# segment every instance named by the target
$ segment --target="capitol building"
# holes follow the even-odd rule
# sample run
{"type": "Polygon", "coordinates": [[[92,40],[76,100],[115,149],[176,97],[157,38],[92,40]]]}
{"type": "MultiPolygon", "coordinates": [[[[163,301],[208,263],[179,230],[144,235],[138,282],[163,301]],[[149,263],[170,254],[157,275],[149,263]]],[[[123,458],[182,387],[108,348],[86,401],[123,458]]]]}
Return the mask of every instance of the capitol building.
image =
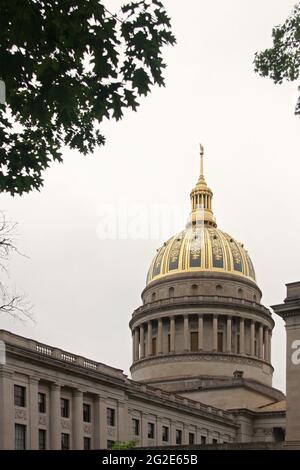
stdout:
{"type": "Polygon", "coordinates": [[[272,387],[273,367],[271,361],[272,331],[275,325],[270,309],[261,303],[262,293],[257,283],[253,264],[244,244],[218,227],[212,204],[213,194],[206,182],[203,170],[203,146],[200,152],[200,176],[190,195],[191,209],[189,220],[185,228],[165,242],[157,251],[149,268],[146,285],[141,294],[142,302],[133,313],[129,324],[132,336],[132,354],[131,377],[126,376],[123,371],[102,363],[0,329],[0,449],[103,449],[112,447],[115,443],[135,441],[137,447],[161,447],[182,446],[194,448],[241,448],[246,445],[255,448],[274,448],[300,444],[300,412],[299,405],[300,375],[297,364],[289,363],[289,349],[294,347],[300,325],[300,283],[288,284],[285,302],[272,308],[287,321],[287,400],[282,392],[272,387]]]}

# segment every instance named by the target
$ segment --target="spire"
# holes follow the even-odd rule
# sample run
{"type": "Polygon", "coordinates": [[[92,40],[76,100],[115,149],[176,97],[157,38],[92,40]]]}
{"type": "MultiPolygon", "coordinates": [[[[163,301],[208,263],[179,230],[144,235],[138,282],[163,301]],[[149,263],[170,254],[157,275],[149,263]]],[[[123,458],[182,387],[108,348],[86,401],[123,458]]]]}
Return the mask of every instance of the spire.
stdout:
{"type": "Polygon", "coordinates": [[[203,163],[204,151],[204,147],[201,143],[199,144],[200,148],[200,178],[198,179],[202,179],[204,180],[203,163]]]}
{"type": "Polygon", "coordinates": [[[212,208],[212,200],[213,194],[211,190],[207,185],[204,176],[203,166],[204,152],[204,148],[202,144],[200,144],[200,174],[199,178],[195,187],[192,191],[190,195],[191,201],[191,224],[194,225],[200,222],[204,223],[204,224],[216,227],[216,223],[213,215],[212,208]]]}

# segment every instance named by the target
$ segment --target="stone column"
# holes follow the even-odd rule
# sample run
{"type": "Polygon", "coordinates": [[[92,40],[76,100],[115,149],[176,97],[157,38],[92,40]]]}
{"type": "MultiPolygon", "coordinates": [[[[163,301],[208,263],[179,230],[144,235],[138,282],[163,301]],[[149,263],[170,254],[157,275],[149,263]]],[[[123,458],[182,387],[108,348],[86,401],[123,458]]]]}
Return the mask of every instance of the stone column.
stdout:
{"type": "Polygon", "coordinates": [[[203,315],[201,314],[199,314],[198,319],[198,350],[203,350],[203,315]]]}
{"type": "Polygon", "coordinates": [[[175,318],[173,315],[170,319],[170,348],[171,352],[175,352],[175,318]]]}
{"type": "Polygon", "coordinates": [[[145,352],[144,335],[144,325],[141,325],[140,328],[140,356],[141,358],[145,357],[145,352]]]}
{"type": "Polygon", "coordinates": [[[129,440],[129,423],[128,406],[128,402],[124,401],[118,401],[118,417],[117,421],[118,431],[117,433],[118,437],[118,441],[123,442],[128,442],[129,440]]]}
{"type": "Polygon", "coordinates": [[[215,353],[217,350],[217,342],[218,324],[218,319],[217,315],[213,315],[213,348],[212,348],[215,353]]]}
{"type": "Polygon", "coordinates": [[[251,356],[255,356],[255,323],[252,319],[250,329],[250,352],[251,356]]]}
{"type": "Polygon", "coordinates": [[[132,330],[132,362],[136,361],[135,360],[135,339],[134,330],[132,330]]]}
{"type": "Polygon", "coordinates": [[[269,344],[268,348],[269,358],[269,362],[273,361],[272,360],[272,353],[271,349],[272,341],[272,330],[269,330],[269,344]]]}
{"type": "Polygon", "coordinates": [[[14,427],[14,390],[12,377],[13,375],[11,371],[6,366],[1,364],[0,367],[0,450],[12,450],[15,448],[14,427]]]}
{"type": "Polygon", "coordinates": [[[94,446],[93,444],[94,449],[105,449],[107,446],[107,420],[106,401],[105,397],[100,395],[96,395],[94,401],[94,446]]]}
{"type": "Polygon", "coordinates": [[[148,413],[142,413],[141,418],[141,446],[145,446],[144,447],[148,445],[148,413]]]}
{"type": "Polygon", "coordinates": [[[262,359],[263,359],[263,326],[261,323],[259,326],[259,358],[262,359]]]}
{"type": "Polygon", "coordinates": [[[140,329],[136,328],[134,330],[134,359],[136,362],[139,358],[139,330],[140,329]]]}
{"type": "Polygon", "coordinates": [[[34,377],[29,377],[29,398],[28,402],[29,418],[30,424],[29,445],[30,450],[38,450],[38,426],[39,422],[38,409],[38,379],[34,377]]]}
{"type": "Polygon", "coordinates": [[[265,361],[269,361],[269,336],[268,327],[265,327],[264,330],[264,359],[265,361]]]}
{"type": "Polygon", "coordinates": [[[160,354],[162,353],[162,347],[163,333],[162,322],[162,318],[158,319],[158,324],[157,341],[157,353],[160,354]]]}
{"type": "Polygon", "coordinates": [[[147,338],[147,355],[150,356],[152,355],[152,324],[150,320],[147,325],[148,325],[147,338]]]}
{"type": "Polygon", "coordinates": [[[188,315],[185,315],[184,318],[184,351],[189,351],[190,347],[189,346],[190,342],[189,339],[189,320],[188,315]]]}
{"type": "Polygon", "coordinates": [[[227,353],[231,353],[232,351],[232,318],[228,316],[227,319],[227,353]]]}
{"type": "Polygon", "coordinates": [[[162,418],[158,416],[156,422],[156,445],[160,446],[164,445],[163,441],[162,440],[162,418]]]}
{"type": "Polygon", "coordinates": [[[60,389],[60,385],[52,383],[50,390],[50,450],[61,450],[61,416],[60,389]]]}
{"type": "Polygon", "coordinates": [[[73,390],[72,399],[72,449],[77,450],[83,450],[83,395],[82,391],[78,390],[73,390]]]}
{"type": "Polygon", "coordinates": [[[245,327],[244,318],[240,318],[240,350],[240,354],[245,354],[245,327]]]}

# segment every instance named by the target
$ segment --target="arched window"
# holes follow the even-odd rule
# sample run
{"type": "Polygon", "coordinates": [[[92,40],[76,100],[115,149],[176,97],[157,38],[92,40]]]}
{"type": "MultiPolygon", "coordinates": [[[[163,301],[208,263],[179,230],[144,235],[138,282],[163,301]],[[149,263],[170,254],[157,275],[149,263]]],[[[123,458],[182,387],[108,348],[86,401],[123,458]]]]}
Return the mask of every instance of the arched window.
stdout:
{"type": "Polygon", "coordinates": [[[153,292],[151,298],[152,302],[156,300],[156,294],[157,293],[153,292]]]}
{"type": "Polygon", "coordinates": [[[244,289],[240,288],[238,290],[238,297],[241,298],[243,297],[243,290],[244,289]]]}
{"type": "Polygon", "coordinates": [[[253,301],[256,302],[257,302],[257,297],[255,293],[253,296],[253,301]]]}
{"type": "Polygon", "coordinates": [[[222,294],[221,293],[223,289],[222,285],[218,284],[217,286],[216,284],[216,291],[218,294],[222,294]]]}
{"type": "Polygon", "coordinates": [[[191,286],[192,295],[197,295],[198,293],[198,285],[194,284],[191,286]]]}
{"type": "Polygon", "coordinates": [[[170,287],[169,290],[169,297],[173,297],[174,295],[174,287],[170,287]]]}

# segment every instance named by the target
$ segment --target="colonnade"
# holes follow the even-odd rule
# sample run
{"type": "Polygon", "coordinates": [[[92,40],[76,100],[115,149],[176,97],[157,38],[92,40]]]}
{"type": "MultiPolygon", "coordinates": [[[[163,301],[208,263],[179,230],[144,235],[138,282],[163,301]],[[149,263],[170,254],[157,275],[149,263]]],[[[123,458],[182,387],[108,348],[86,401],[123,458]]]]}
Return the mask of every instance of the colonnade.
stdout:
{"type": "Polygon", "coordinates": [[[146,357],[168,353],[196,351],[211,352],[233,353],[237,354],[253,356],[266,361],[270,363],[271,357],[271,328],[261,322],[243,317],[213,314],[214,315],[197,314],[197,323],[195,323],[195,315],[174,315],[147,321],[140,324],[133,328],[132,332],[133,336],[133,362],[146,357]],[[179,320],[183,326],[182,332],[181,351],[176,344],[176,325],[179,320]],[[249,337],[247,343],[248,347],[246,349],[246,322],[249,337]],[[208,347],[205,337],[210,334],[210,344],[208,347]],[[167,324],[167,328],[163,328],[163,322],[167,324]],[[208,322],[210,322],[209,332],[208,330],[208,322]],[[167,333],[169,339],[164,338],[167,333]],[[193,317],[193,326],[190,318],[193,317]],[[221,316],[223,321],[219,321],[221,316]]]}

